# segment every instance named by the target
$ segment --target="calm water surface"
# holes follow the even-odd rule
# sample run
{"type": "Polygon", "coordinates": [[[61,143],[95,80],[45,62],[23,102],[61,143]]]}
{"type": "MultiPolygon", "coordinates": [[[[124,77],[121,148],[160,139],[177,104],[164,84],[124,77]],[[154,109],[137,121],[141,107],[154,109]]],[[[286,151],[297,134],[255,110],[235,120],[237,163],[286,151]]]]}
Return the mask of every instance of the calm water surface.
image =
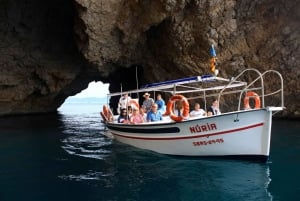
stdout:
{"type": "Polygon", "coordinates": [[[158,200],[167,201],[209,201],[226,200],[230,201],[253,200],[258,201],[279,200],[277,201],[300,200],[300,122],[278,120],[273,122],[273,126],[270,161],[266,163],[224,159],[207,159],[175,158],[137,149],[111,140],[104,136],[104,128],[100,121],[99,112],[102,107],[97,104],[69,104],[59,109],[59,114],[0,118],[0,201],[17,201],[21,200],[54,201],[79,200],[94,201],[120,201],[126,200],[135,201],[154,201],[158,200]]]}

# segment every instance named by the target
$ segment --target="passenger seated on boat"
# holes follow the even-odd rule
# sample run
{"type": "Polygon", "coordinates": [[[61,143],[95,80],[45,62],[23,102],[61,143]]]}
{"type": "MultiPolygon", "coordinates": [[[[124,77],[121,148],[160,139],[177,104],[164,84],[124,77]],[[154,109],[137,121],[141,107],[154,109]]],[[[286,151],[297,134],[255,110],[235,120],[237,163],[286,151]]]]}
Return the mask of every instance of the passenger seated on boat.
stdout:
{"type": "Polygon", "coordinates": [[[148,121],[147,120],[147,113],[144,107],[140,107],[139,113],[143,116],[144,122],[148,121]]]}
{"type": "Polygon", "coordinates": [[[127,113],[127,111],[124,107],[122,110],[121,108],[121,112],[118,118],[118,123],[129,123],[129,117],[127,113]]]}
{"type": "Polygon", "coordinates": [[[158,112],[158,108],[157,104],[153,103],[155,104],[152,104],[151,109],[147,114],[147,122],[151,122],[158,121],[162,120],[162,114],[159,110],[158,112]]]}
{"type": "Polygon", "coordinates": [[[135,107],[134,106],[132,110],[133,110],[131,117],[130,115],[130,123],[134,124],[139,123],[143,123],[144,121],[143,114],[142,116],[139,112],[139,109],[135,107]]]}
{"type": "Polygon", "coordinates": [[[220,115],[221,113],[220,108],[219,110],[219,105],[218,100],[215,99],[212,103],[212,105],[208,108],[207,112],[207,116],[220,115]]]}
{"type": "Polygon", "coordinates": [[[176,101],[175,104],[174,114],[179,117],[180,116],[182,116],[183,112],[183,106],[182,101],[176,101]]]}
{"type": "Polygon", "coordinates": [[[195,109],[190,112],[190,117],[201,117],[206,116],[206,112],[201,108],[200,109],[200,105],[199,103],[195,103],[194,108],[195,109]]]}
{"type": "Polygon", "coordinates": [[[151,97],[150,99],[150,95],[149,93],[145,93],[143,96],[145,99],[143,102],[142,106],[146,109],[146,112],[149,112],[151,109],[151,107],[154,102],[154,101],[151,97]]]}
{"type": "Polygon", "coordinates": [[[129,94],[125,93],[124,93],[119,100],[118,107],[118,113],[120,114],[121,111],[119,110],[122,108],[127,108],[128,105],[130,100],[131,100],[131,97],[127,95],[129,94]]]}
{"type": "Polygon", "coordinates": [[[157,98],[155,102],[158,106],[158,110],[163,114],[165,112],[166,108],[165,101],[162,99],[161,94],[157,94],[157,98]]]}

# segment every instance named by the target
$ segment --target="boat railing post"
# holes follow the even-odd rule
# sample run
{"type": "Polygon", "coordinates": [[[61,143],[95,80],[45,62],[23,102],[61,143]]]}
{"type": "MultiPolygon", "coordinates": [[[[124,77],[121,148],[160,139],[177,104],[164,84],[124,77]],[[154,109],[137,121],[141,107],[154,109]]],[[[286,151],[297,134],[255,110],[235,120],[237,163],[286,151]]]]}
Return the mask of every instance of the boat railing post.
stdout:
{"type": "Polygon", "coordinates": [[[207,111],[207,105],[206,96],[205,89],[203,92],[204,104],[205,111],[207,111]]]}
{"type": "Polygon", "coordinates": [[[261,90],[262,105],[263,109],[265,107],[264,100],[264,85],[262,73],[261,74],[258,70],[254,69],[248,69],[254,71],[258,74],[258,77],[255,79],[249,84],[247,86],[245,89],[245,91],[249,91],[248,90],[250,87],[251,86],[256,82],[259,80],[261,81],[260,85],[262,86],[260,86],[261,90]]]}
{"type": "Polygon", "coordinates": [[[265,108],[265,98],[264,91],[265,93],[264,86],[264,82],[262,74],[261,77],[261,86],[262,84],[261,89],[262,93],[261,91],[262,96],[261,94],[262,98],[261,96],[262,99],[261,103],[262,101],[262,108],[265,108]]]}
{"type": "MultiPolygon", "coordinates": [[[[231,79],[231,81],[220,91],[219,98],[218,98],[219,100],[223,92],[226,88],[226,86],[227,86],[234,82],[238,81],[238,79],[248,71],[253,71],[257,73],[258,75],[258,77],[253,81],[249,84],[247,84],[243,90],[242,90],[240,94],[238,107],[237,110],[239,111],[241,108],[241,104],[242,94],[247,91],[248,91],[249,87],[253,85],[256,81],[260,79],[261,81],[261,88],[263,91],[263,81],[262,74],[257,70],[253,68],[249,68],[244,70],[239,74],[235,77],[231,79]]],[[[263,100],[263,108],[264,106],[264,98],[263,100]]],[[[262,95],[264,95],[264,93],[262,90],[262,95]]]]}
{"type": "Polygon", "coordinates": [[[177,94],[176,93],[176,84],[174,84],[173,91],[173,95],[177,94]]]}
{"type": "MultiPolygon", "coordinates": [[[[280,92],[281,98],[281,107],[284,108],[284,97],[283,90],[284,92],[283,87],[284,89],[283,82],[283,78],[282,76],[278,71],[274,70],[270,70],[266,71],[261,75],[264,76],[269,73],[273,73],[277,74],[278,78],[279,76],[280,82],[280,89],[276,90],[275,89],[275,93],[276,93],[280,92]]],[[[267,93],[266,97],[268,95],[267,93]]]]}

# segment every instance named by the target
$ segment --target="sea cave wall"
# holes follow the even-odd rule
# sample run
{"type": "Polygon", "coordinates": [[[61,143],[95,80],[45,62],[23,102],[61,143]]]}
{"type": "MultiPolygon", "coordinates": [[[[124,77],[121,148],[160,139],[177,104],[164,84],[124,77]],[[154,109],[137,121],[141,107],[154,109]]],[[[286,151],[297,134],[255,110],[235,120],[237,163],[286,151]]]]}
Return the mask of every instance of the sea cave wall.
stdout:
{"type": "MultiPolygon", "coordinates": [[[[277,70],[283,74],[285,90],[284,94],[286,110],[278,116],[296,118],[300,118],[300,85],[298,80],[300,73],[300,53],[299,49],[300,39],[300,0],[149,0],[47,0],[43,1],[33,0],[20,1],[6,0],[0,0],[0,116],[10,115],[53,112],[62,104],[67,97],[74,95],[87,87],[88,83],[92,81],[100,81],[110,84],[110,92],[118,91],[122,82],[124,90],[136,87],[135,73],[137,69],[140,85],[148,83],[207,73],[209,69],[209,48],[212,43],[217,49],[220,74],[226,77],[230,77],[247,68],[253,67],[262,71],[270,69],[277,70]]],[[[276,80],[272,79],[266,79],[267,85],[272,86],[276,80]]]]}

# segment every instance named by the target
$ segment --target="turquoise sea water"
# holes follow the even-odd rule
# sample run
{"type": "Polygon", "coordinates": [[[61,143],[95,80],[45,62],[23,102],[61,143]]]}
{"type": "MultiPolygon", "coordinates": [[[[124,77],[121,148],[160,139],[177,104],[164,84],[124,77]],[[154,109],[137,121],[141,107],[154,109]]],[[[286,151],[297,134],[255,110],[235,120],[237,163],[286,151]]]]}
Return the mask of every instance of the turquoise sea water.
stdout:
{"type": "Polygon", "coordinates": [[[270,160],[264,163],[234,159],[175,158],[137,149],[108,139],[103,134],[104,128],[100,121],[99,111],[101,110],[101,103],[79,103],[74,102],[64,105],[57,114],[14,117],[0,118],[0,201],[17,201],[21,200],[52,201],[80,200],[89,201],[121,201],[125,200],[136,201],[198,201],[217,201],[222,200],[235,201],[248,200],[263,201],[272,200],[277,201],[300,200],[300,122],[279,120],[273,121],[273,125],[270,160]]]}

